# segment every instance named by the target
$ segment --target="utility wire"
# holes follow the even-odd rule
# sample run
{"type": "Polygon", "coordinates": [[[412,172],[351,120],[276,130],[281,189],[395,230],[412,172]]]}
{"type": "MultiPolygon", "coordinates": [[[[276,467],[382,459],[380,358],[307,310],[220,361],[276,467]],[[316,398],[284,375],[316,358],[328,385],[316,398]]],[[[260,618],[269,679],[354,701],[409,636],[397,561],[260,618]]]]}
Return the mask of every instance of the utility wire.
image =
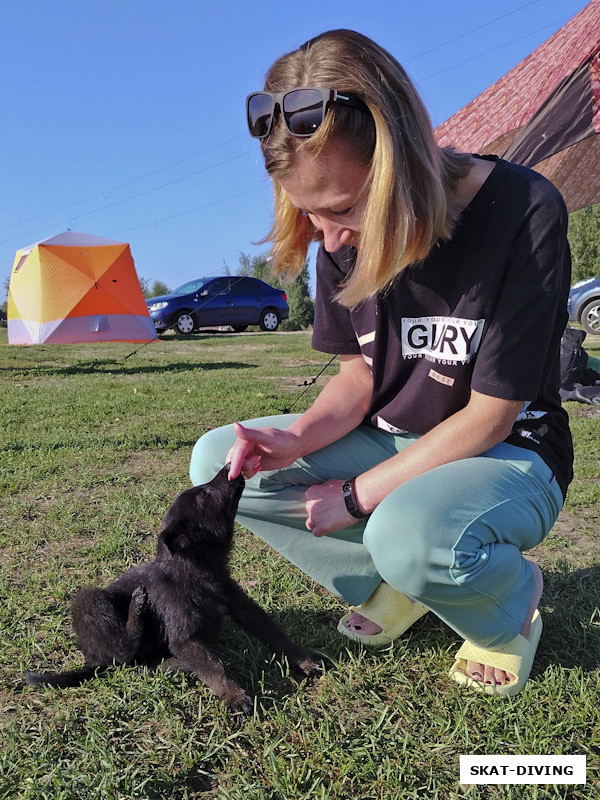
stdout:
{"type": "Polygon", "coordinates": [[[56,208],[38,214],[0,227],[0,231],[38,219],[88,201],[104,196],[109,195],[113,192],[126,187],[141,180],[155,175],[191,160],[199,156],[242,138],[246,138],[245,134],[241,134],[237,136],[214,145],[192,154],[184,158],[166,165],[143,175],[138,176],[127,181],[89,196],[56,208]]]}
{"type": "Polygon", "coordinates": [[[565,17],[561,19],[530,32],[522,35],[493,48],[489,48],[484,52],[437,71],[436,72],[416,80],[417,84],[425,81],[451,70],[480,58],[530,36],[553,27],[558,24],[567,21],[573,17],[565,17]]]}
{"type": "Polygon", "coordinates": [[[416,55],[403,60],[402,63],[406,64],[425,56],[461,39],[465,38],[471,34],[479,31],[528,7],[537,4],[541,0],[530,0],[532,1],[515,9],[467,31],[428,49],[416,55]]]}
{"type": "MultiPolygon", "coordinates": [[[[50,156],[50,160],[55,161],[59,161],[66,156],[71,156],[73,152],[86,149],[95,145],[132,128],[139,127],[148,128],[148,121],[156,117],[163,118],[167,113],[193,102],[196,106],[198,102],[198,96],[194,96],[193,100],[188,99],[172,104],[164,105],[159,109],[154,109],[152,113],[148,114],[142,119],[139,114],[135,114],[135,120],[119,127],[114,127],[107,133],[94,139],[81,143],[69,148],[68,153],[61,153],[50,156]]],[[[237,75],[226,79],[216,84],[211,84],[210,89],[205,90],[212,94],[233,83],[239,81],[239,76],[237,75]]],[[[11,180],[13,176],[7,176],[5,173],[0,180],[1,183],[11,180]]],[[[22,173],[16,176],[21,182],[24,180],[22,173]]],[[[40,170],[33,164],[32,170],[40,170]]]]}
{"type": "Polygon", "coordinates": [[[186,210],[135,226],[120,230],[107,235],[111,237],[148,227],[156,227],[159,223],[167,221],[218,205],[255,193],[263,189],[263,185],[253,189],[206,204],[190,209],[186,210]]]}
{"type": "MultiPolygon", "coordinates": [[[[421,79],[420,78],[420,82],[427,80],[430,78],[443,73],[450,70],[469,62],[477,59],[490,52],[497,50],[528,37],[534,34],[552,27],[568,19],[570,19],[573,17],[567,17],[556,21],[550,24],[545,26],[518,37],[497,47],[478,55],[448,67],[421,79]]],[[[480,29],[509,15],[516,12],[539,1],[540,0],[533,0],[533,1],[519,8],[512,12],[506,14],[491,21],[491,22],[474,29],[471,31],[469,33],[480,29]]],[[[178,216],[193,212],[207,207],[209,206],[203,206],[198,208],[189,210],[189,211],[180,212],[180,214],[174,215],[171,217],[166,217],[161,220],[157,220],[157,222],[164,221],[173,218],[173,216],[178,216]]],[[[118,233],[127,232],[138,228],[130,228],[125,231],[121,231],[118,233]]],[[[229,199],[234,199],[244,195],[236,195],[229,199]]],[[[456,37],[456,39],[461,38],[468,34],[464,34],[459,37],[456,37]]],[[[225,200],[217,202],[221,203],[226,201],[225,200]]],[[[412,58],[416,58],[420,56],[416,56],[412,58]]],[[[137,227],[145,227],[144,225],[137,227]]],[[[442,44],[437,47],[443,46],[442,44]]],[[[425,52],[431,52],[430,50],[425,52]]]]}
{"type": "MultiPolygon", "coordinates": [[[[198,175],[214,168],[246,156],[253,153],[249,149],[222,161],[202,168],[193,172],[159,185],[106,205],[78,215],[67,221],[63,220],[64,223],[72,227],[76,224],[77,220],[81,219],[140,197],[198,175]]],[[[33,236],[39,232],[51,229],[55,229],[60,222],[52,225],[37,229],[28,233],[11,237],[9,239],[0,241],[0,245],[6,243],[28,236],[33,236]]]]}

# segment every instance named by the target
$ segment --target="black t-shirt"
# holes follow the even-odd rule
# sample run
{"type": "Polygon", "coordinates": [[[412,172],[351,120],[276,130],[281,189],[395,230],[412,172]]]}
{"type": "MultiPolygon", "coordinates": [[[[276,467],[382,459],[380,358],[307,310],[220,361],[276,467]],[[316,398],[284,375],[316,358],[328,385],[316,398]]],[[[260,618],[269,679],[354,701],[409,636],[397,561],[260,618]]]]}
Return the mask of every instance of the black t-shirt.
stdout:
{"type": "Polygon", "coordinates": [[[497,163],[480,190],[459,217],[450,241],[438,241],[424,262],[406,268],[386,290],[348,311],[333,298],[356,261],[356,250],[348,245],[331,255],[321,247],[317,257],[317,296],[312,347],[326,353],[361,354],[372,371],[374,388],[365,422],[389,432],[425,433],[468,404],[471,390],[503,399],[524,401],[523,409],[506,442],[537,451],[553,471],[564,494],[572,477],[573,450],[567,415],[560,403],[560,340],[567,321],[566,304],[570,280],[570,255],[566,237],[567,211],[558,190],[537,172],[491,157],[497,163]]]}

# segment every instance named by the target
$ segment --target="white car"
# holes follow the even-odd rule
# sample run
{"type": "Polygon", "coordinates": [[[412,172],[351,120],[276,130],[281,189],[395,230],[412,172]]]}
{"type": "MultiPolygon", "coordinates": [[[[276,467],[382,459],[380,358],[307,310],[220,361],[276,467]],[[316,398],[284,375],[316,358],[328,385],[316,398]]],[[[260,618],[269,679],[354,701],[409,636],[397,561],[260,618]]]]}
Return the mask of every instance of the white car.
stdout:
{"type": "Polygon", "coordinates": [[[600,335],[600,276],[579,281],[571,287],[568,300],[568,309],[570,321],[580,322],[586,333],[600,335]]]}

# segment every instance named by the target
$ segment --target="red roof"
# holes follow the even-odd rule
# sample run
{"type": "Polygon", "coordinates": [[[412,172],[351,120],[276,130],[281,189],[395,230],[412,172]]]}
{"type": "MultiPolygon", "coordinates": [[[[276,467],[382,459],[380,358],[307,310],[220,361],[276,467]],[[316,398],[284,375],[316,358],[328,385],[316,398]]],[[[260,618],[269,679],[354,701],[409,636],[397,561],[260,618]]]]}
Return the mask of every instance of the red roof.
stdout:
{"type": "Polygon", "coordinates": [[[517,130],[527,123],[543,102],[571,73],[600,47],[600,0],[593,0],[548,40],[480,95],[435,129],[439,145],[445,146],[454,144],[459,150],[470,152],[497,152],[505,150],[517,130]]]}

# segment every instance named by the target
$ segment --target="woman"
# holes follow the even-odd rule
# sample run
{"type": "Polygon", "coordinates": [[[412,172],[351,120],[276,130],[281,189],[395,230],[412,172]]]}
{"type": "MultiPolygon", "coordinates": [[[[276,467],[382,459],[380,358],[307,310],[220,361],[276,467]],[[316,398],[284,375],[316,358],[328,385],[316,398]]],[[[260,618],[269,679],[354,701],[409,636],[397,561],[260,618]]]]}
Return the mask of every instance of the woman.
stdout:
{"type": "Polygon", "coordinates": [[[195,445],[190,472],[194,483],[206,481],[225,460],[231,461],[232,478],[241,471],[248,480],[237,519],[320,583],[353,605],[338,629],[350,638],[373,644],[393,640],[430,609],[465,640],[450,673],[457,682],[500,695],[517,694],[528,678],[542,626],[537,607],[542,591],[541,571],[521,554],[539,543],[554,524],[572,475],[572,449],[568,420],[559,403],[559,341],[566,322],[569,264],[564,203],[555,188],[538,174],[492,157],[476,157],[437,147],[427,113],[403,69],[389,53],[359,33],[342,30],[327,32],[278,60],[268,72],[264,91],[248,96],[247,107],[251,135],[259,138],[275,197],[275,220],[270,235],[276,272],[295,276],[303,266],[310,241],[319,240],[314,349],[340,354],[340,370],[304,415],[266,418],[211,431],[195,445]]]}

